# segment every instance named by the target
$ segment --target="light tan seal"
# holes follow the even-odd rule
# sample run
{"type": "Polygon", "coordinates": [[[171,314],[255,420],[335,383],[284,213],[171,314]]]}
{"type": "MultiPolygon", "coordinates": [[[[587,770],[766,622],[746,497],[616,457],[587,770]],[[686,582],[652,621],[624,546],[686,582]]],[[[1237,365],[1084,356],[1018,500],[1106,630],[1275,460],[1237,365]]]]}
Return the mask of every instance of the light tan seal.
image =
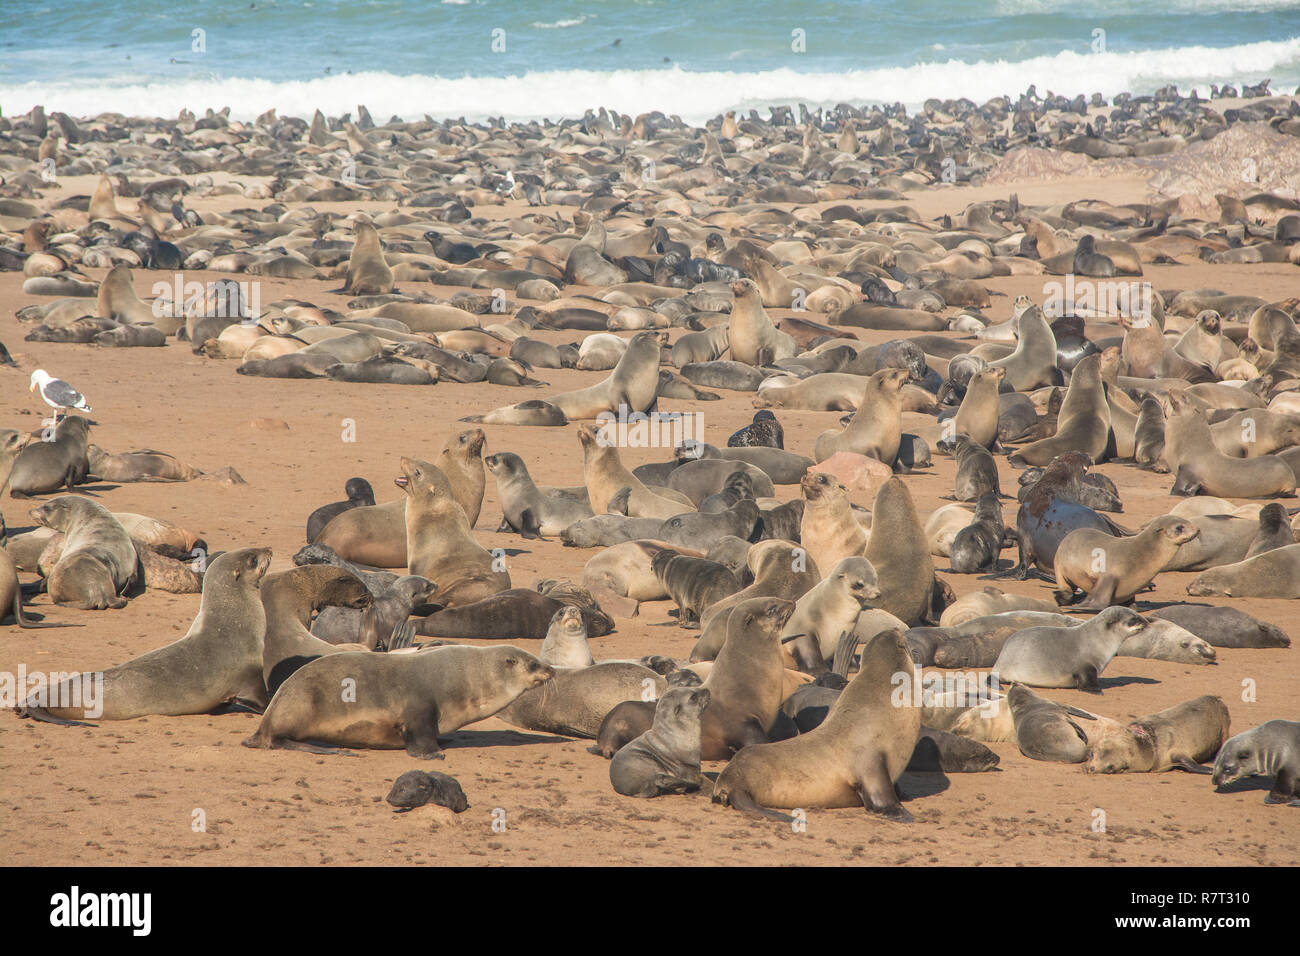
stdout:
{"type": "Polygon", "coordinates": [[[1022,447],[1008,459],[1014,465],[1047,465],[1058,455],[1070,452],[1082,452],[1089,455],[1094,462],[1103,460],[1107,447],[1111,424],[1110,407],[1107,401],[1100,374],[1100,355],[1092,354],[1080,361],[1074,370],[1058,415],[1056,433],[1053,437],[1039,440],[1022,447]]]}
{"type": "Polygon", "coordinates": [[[578,437],[584,453],[584,482],[588,490],[588,499],[594,513],[608,513],[611,501],[624,489],[631,489],[626,496],[625,511],[629,518],[652,517],[664,519],[695,510],[695,505],[686,495],[666,487],[649,488],[637,478],[623,465],[617,448],[607,433],[584,423],[578,427],[578,437]]]}
{"type": "Polygon", "coordinates": [[[476,428],[461,432],[450,437],[434,463],[443,473],[450,483],[454,497],[465,513],[469,525],[472,529],[480,516],[486,478],[482,451],[487,437],[482,429],[476,428]]]}
{"type": "Polygon", "coordinates": [[[733,360],[753,366],[762,366],[796,355],[797,346],[792,336],[778,330],[764,308],[760,291],[752,280],[743,279],[732,283],[733,303],[728,329],[728,342],[733,360]]]}
{"type": "Polygon", "coordinates": [[[290,749],[318,753],[338,753],[338,748],[401,749],[418,760],[441,757],[439,737],[495,714],[521,694],[550,680],[554,672],[530,653],[514,646],[475,647],[454,645],[433,648],[410,654],[341,653],[320,657],[294,672],[275,695],[256,732],[242,743],[251,748],[290,749]]]}
{"type": "Polygon", "coordinates": [[[1129,604],[1176,556],[1180,546],[1197,538],[1201,532],[1192,521],[1178,516],[1166,515],[1149,522],[1139,534],[1129,537],[1117,537],[1091,528],[1078,528],[1066,535],[1058,546],[1054,561],[1057,589],[1053,592],[1058,604],[1073,605],[1075,610],[1098,611],[1110,606],[1129,604]],[[1076,591],[1081,591],[1087,596],[1081,600],[1076,591]]]}
{"type": "Polygon", "coordinates": [[[1126,725],[1105,728],[1090,748],[1084,769],[1091,773],[1163,772],[1177,768],[1199,774],[1211,774],[1213,770],[1201,764],[1214,758],[1229,737],[1230,715],[1222,699],[1211,695],[1205,695],[1153,714],[1144,716],[1126,725]]]}
{"type": "Polygon", "coordinates": [[[901,806],[895,787],[914,751],[921,724],[921,706],[895,706],[894,695],[899,674],[910,684],[916,671],[902,633],[894,630],[880,633],[863,650],[860,671],[835,701],[821,725],[792,739],[746,747],[724,769],[715,783],[712,801],[737,808],[748,814],[788,821],[792,818],[769,809],[866,807],[867,811],[900,822],[911,822],[911,814],[901,806]]]}
{"type": "Polygon", "coordinates": [[[545,401],[548,405],[558,409],[569,420],[594,419],[603,412],[618,414],[621,406],[626,406],[626,412],[647,412],[656,400],[659,386],[660,334],[653,331],[643,331],[633,337],[623,355],[608,378],[598,384],[580,390],[547,397],[545,401]]]}
{"type": "Polygon", "coordinates": [[[200,610],[184,638],[103,672],[101,713],[89,714],[85,705],[59,706],[54,702],[74,700],[73,689],[79,680],[65,681],[47,702],[29,700],[22,715],[62,723],[91,719],[124,720],[153,714],[168,715],[205,714],[238,702],[261,710],[269,701],[262,675],[262,648],[266,621],[258,587],[272,558],[270,549],[228,551],[214,559],[205,572],[200,610]]]}
{"type": "Polygon", "coordinates": [[[869,536],[867,531],[854,515],[845,486],[830,473],[808,471],[800,483],[805,502],[799,532],[801,545],[818,568],[832,568],[840,559],[862,556],[865,552],[869,536]]]}
{"type": "Polygon", "coordinates": [[[463,510],[454,498],[450,483],[440,469],[430,463],[403,457],[395,483],[406,493],[405,528],[410,573],[426,578],[438,585],[438,602],[447,607],[469,604],[511,588],[510,577],[504,566],[474,538],[463,510]]]}
{"type": "Polygon", "coordinates": [[[386,262],[377,230],[369,222],[359,221],[354,228],[355,237],[343,290],[353,295],[380,295],[392,292],[394,285],[394,273],[386,262]]]}
{"type": "Polygon", "coordinates": [[[876,571],[880,595],[873,604],[913,626],[932,615],[937,618],[943,607],[933,608],[937,584],[927,541],[908,488],[901,479],[895,477],[887,480],[878,491],[872,513],[872,532],[864,555],[876,571]]]}

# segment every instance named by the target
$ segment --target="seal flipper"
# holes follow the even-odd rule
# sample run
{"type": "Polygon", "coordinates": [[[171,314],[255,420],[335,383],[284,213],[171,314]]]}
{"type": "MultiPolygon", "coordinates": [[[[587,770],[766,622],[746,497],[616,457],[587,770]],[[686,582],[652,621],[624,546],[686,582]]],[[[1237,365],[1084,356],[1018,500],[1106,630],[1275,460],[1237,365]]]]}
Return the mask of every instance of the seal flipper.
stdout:
{"type": "Polygon", "coordinates": [[[436,706],[431,705],[427,708],[416,714],[401,727],[401,735],[408,755],[420,759],[445,759],[438,741],[437,734],[438,715],[436,706]]]}
{"type": "Polygon", "coordinates": [[[24,706],[16,709],[19,718],[31,718],[41,722],[51,723],[62,726],[73,726],[96,727],[99,725],[93,723],[58,717],[50,713],[44,708],[37,706],[24,706]]]}
{"type": "Polygon", "coordinates": [[[855,779],[854,784],[867,811],[878,814],[896,822],[913,823],[913,817],[901,804],[894,786],[888,775],[883,754],[877,751],[873,753],[860,755],[855,761],[854,772],[855,779]]]}
{"type": "Polygon", "coordinates": [[[1074,610],[1099,612],[1110,606],[1114,601],[1118,578],[1112,574],[1105,574],[1098,579],[1085,599],[1075,604],[1074,610]]]}
{"type": "Polygon", "coordinates": [[[745,790],[729,794],[721,800],[715,796],[714,802],[724,802],[748,816],[757,817],[761,819],[772,819],[787,823],[794,823],[794,817],[759,806],[745,790]]]}
{"type": "Polygon", "coordinates": [[[520,534],[526,539],[547,540],[543,537],[538,519],[532,508],[525,508],[520,515],[520,534]]]}
{"type": "Polygon", "coordinates": [[[855,629],[850,629],[842,632],[833,657],[831,671],[839,676],[847,678],[852,663],[853,657],[861,641],[857,638],[855,629]]]}
{"type": "Polygon", "coordinates": [[[1099,682],[1099,674],[1097,668],[1092,665],[1087,665],[1074,675],[1077,689],[1088,693],[1101,694],[1101,688],[1099,682]]]}
{"type": "Polygon", "coordinates": [[[32,629],[85,626],[81,624],[70,622],[61,622],[33,621],[25,616],[22,604],[22,592],[19,588],[15,592],[12,612],[16,622],[21,628],[32,629]]]}
{"type": "Polygon", "coordinates": [[[1190,773],[1207,775],[1213,773],[1212,768],[1201,765],[1184,755],[1171,758],[1174,766],[1190,773]]]}
{"type": "Polygon", "coordinates": [[[242,742],[244,746],[252,748],[283,749],[323,755],[357,756],[357,754],[344,748],[323,744],[318,744],[281,737],[271,737],[269,744],[263,744],[257,734],[242,742]]]}

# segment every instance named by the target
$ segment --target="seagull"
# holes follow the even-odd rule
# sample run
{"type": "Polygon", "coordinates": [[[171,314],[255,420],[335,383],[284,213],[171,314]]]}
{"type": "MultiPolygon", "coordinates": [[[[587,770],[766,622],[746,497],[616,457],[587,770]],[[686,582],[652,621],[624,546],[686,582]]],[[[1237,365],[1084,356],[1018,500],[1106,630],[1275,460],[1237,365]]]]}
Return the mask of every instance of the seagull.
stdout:
{"type": "Polygon", "coordinates": [[[39,386],[41,396],[46,404],[55,409],[56,423],[60,409],[76,408],[91,413],[91,407],[87,405],[84,396],[65,381],[54,378],[41,368],[32,373],[29,391],[35,391],[39,386]]]}
{"type": "Polygon", "coordinates": [[[517,186],[512,170],[507,170],[505,177],[502,181],[497,184],[495,190],[499,195],[506,196],[512,196],[517,186]]]}

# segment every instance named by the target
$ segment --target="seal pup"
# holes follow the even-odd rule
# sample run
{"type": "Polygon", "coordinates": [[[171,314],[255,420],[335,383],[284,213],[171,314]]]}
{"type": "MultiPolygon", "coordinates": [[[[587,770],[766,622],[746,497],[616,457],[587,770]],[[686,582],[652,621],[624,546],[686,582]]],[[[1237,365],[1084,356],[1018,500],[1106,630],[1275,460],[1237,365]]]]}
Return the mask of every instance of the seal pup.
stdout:
{"type": "Polygon", "coordinates": [[[1148,624],[1135,612],[1123,607],[1109,607],[1084,624],[1071,627],[1039,626],[1017,632],[1007,639],[993,667],[993,675],[1002,683],[1016,682],[1035,687],[1074,688],[1100,694],[1099,677],[1126,639],[1141,632],[1148,624]]]}
{"type": "Polygon", "coordinates": [[[816,675],[827,670],[827,664],[834,656],[842,635],[854,632],[860,612],[880,595],[875,569],[865,557],[847,557],[837,563],[822,581],[797,600],[794,612],[781,632],[781,644],[787,647],[795,665],[803,672],[816,675]]]}
{"type": "Polygon", "coordinates": [[[1270,721],[1233,737],[1224,743],[1216,759],[1212,773],[1212,782],[1216,788],[1225,786],[1245,777],[1255,775],[1274,777],[1273,787],[1265,799],[1266,804],[1285,804],[1300,808],[1300,721],[1278,720],[1270,721]]]}
{"type": "Polygon", "coordinates": [[[503,517],[503,527],[515,531],[528,538],[562,534],[570,525],[594,515],[592,509],[584,502],[543,493],[533,481],[522,458],[514,453],[504,452],[483,457],[483,462],[496,481],[503,517]]]}
{"type": "Polygon", "coordinates": [[[386,798],[396,813],[403,813],[430,803],[445,807],[458,814],[469,808],[468,800],[460,784],[455,778],[443,773],[414,770],[405,773],[397,778],[386,798]]]}
{"type": "Polygon", "coordinates": [[[438,737],[497,713],[523,693],[550,680],[555,672],[528,652],[511,645],[484,647],[449,645],[409,654],[337,653],[315,659],[294,672],[277,691],[254,734],[242,742],[246,747],[301,750],[313,753],[340,753],[338,748],[403,749],[418,760],[442,757],[438,737]]]}
{"type": "Polygon", "coordinates": [[[1024,755],[1034,760],[1070,763],[1082,763],[1088,756],[1088,737],[1076,721],[1072,719],[1070,709],[1035,694],[1022,684],[1016,684],[1010,688],[1004,703],[1013,723],[1016,744],[1024,755]]]}
{"type": "Polygon", "coordinates": [[[68,495],[50,500],[29,512],[39,525],[63,533],[61,556],[47,574],[43,586],[55,603],[87,610],[119,609],[127,605],[125,592],[136,581],[138,558],[135,545],[121,524],[101,505],[84,497],[68,495]]]}
{"type": "Polygon", "coordinates": [[[677,606],[679,627],[698,629],[701,615],[716,602],[740,591],[743,587],[732,571],[724,565],[707,559],[687,556],[669,549],[662,549],[651,558],[651,569],[677,606]]]}
{"type": "Polygon", "coordinates": [[[498,560],[474,539],[464,511],[454,497],[450,482],[438,468],[430,463],[403,457],[400,462],[401,473],[394,483],[406,493],[405,516],[408,563],[411,574],[427,578],[439,586],[439,602],[448,607],[472,603],[511,588],[509,572],[498,568],[498,560]]]}
{"type": "Polygon", "coordinates": [[[900,804],[895,785],[912,756],[920,729],[921,709],[915,706],[894,706],[895,675],[904,674],[910,682],[916,673],[901,632],[894,630],[879,634],[863,648],[860,671],[840,695],[819,727],[791,739],[746,747],[736,755],[718,777],[713,792],[713,802],[731,806],[747,814],[787,821],[793,819],[768,808],[851,807],[861,804],[870,812],[898,822],[912,822],[911,814],[900,804]]]}
{"type": "Polygon", "coordinates": [[[771,410],[763,409],[755,413],[751,424],[740,429],[728,437],[727,447],[771,447],[783,449],[784,432],[780,423],[771,410]]]}
{"type": "MultiPolygon", "coordinates": [[[[101,712],[90,714],[86,705],[52,705],[37,698],[30,698],[19,714],[56,723],[73,723],[89,719],[122,720],[154,714],[169,716],[211,713],[227,705],[240,704],[260,711],[269,701],[262,674],[265,615],[258,588],[271,560],[271,550],[250,548],[223,553],[212,561],[204,575],[200,609],[187,634],[181,639],[103,672],[101,712]]],[[[49,694],[52,701],[80,700],[75,691],[82,679],[74,677],[49,694]]]]}
{"type": "Polygon", "coordinates": [[[309,515],[306,532],[307,543],[312,544],[330,521],[339,514],[353,508],[375,505],[373,489],[366,479],[354,476],[345,483],[345,500],[324,505],[318,508],[309,515]]]}
{"type": "Polygon", "coordinates": [[[988,493],[978,500],[973,521],[961,529],[954,538],[950,551],[950,566],[952,571],[959,573],[977,573],[983,570],[996,571],[1000,553],[1006,542],[1007,531],[1004,522],[1001,504],[996,493],[988,493]]]}
{"type": "Polygon", "coordinates": [[[964,434],[957,434],[951,443],[952,454],[958,466],[954,478],[954,499],[960,502],[975,502],[989,494],[998,497],[1002,496],[996,464],[992,454],[982,445],[964,434]]]}
{"type": "Polygon", "coordinates": [[[1163,772],[1177,768],[1197,774],[1212,774],[1210,768],[1201,765],[1214,757],[1228,738],[1230,717],[1222,698],[1205,694],[1157,713],[1142,717],[1126,725],[1105,728],[1090,749],[1084,768],[1089,773],[1163,772]]]}
{"type": "Polygon", "coordinates": [[[609,767],[610,780],[614,790],[625,796],[648,798],[671,794],[699,791],[703,779],[701,774],[700,729],[701,714],[710,701],[710,690],[702,687],[673,687],[657,701],[652,728],[615,752],[609,767]]]}
{"type": "Polygon", "coordinates": [[[1137,594],[1170,564],[1181,546],[1197,538],[1201,532],[1192,522],[1178,516],[1166,515],[1152,521],[1135,537],[1118,537],[1090,528],[1079,528],[1066,535],[1057,548],[1054,564],[1057,584],[1054,596],[1060,606],[1074,605],[1076,610],[1100,610],[1109,606],[1131,604],[1137,594]]]}
{"type": "Polygon", "coordinates": [[[1152,612],[1151,617],[1171,621],[1215,647],[1238,648],[1289,647],[1292,641],[1282,630],[1273,625],[1255,618],[1235,608],[1176,604],[1152,612]]]}
{"type": "Polygon", "coordinates": [[[573,605],[567,605],[556,612],[551,621],[539,652],[539,657],[542,662],[555,668],[574,669],[589,667],[595,663],[591,653],[586,625],[581,609],[573,605]]]}

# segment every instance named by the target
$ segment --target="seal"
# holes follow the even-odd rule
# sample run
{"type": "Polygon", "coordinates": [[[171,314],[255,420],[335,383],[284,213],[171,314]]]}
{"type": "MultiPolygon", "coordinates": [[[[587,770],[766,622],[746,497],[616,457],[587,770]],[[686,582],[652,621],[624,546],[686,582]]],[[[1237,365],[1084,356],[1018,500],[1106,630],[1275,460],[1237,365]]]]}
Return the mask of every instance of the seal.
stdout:
{"type": "Polygon", "coordinates": [[[1292,641],[1282,630],[1273,625],[1255,618],[1235,608],[1182,604],[1174,604],[1152,612],[1151,617],[1171,621],[1214,647],[1239,648],[1289,647],[1292,641]]]}
{"type": "Polygon", "coordinates": [[[844,633],[853,633],[861,611],[880,594],[875,570],[867,559],[860,557],[848,557],[838,562],[821,582],[804,594],[796,603],[795,611],[781,633],[781,643],[789,649],[790,654],[799,670],[816,675],[827,670],[827,662],[833,658],[844,633]]]}
{"type": "Polygon", "coordinates": [[[898,456],[901,432],[902,403],[900,392],[911,374],[907,369],[885,368],[868,377],[861,399],[848,425],[842,430],[831,429],[819,435],[815,445],[815,459],[820,463],[840,451],[848,451],[874,458],[892,466],[898,456]]]}
{"type": "Polygon", "coordinates": [[[366,479],[359,477],[349,478],[345,485],[345,500],[324,505],[312,512],[307,521],[306,538],[308,544],[314,543],[327,524],[336,516],[352,508],[375,505],[373,489],[366,479]]]}
{"type": "Polygon", "coordinates": [[[957,465],[954,481],[954,498],[961,502],[977,501],[991,494],[996,498],[1002,495],[996,464],[992,455],[985,446],[963,434],[957,434],[952,443],[952,453],[957,465]]]}
{"type": "Polygon", "coordinates": [[[528,652],[510,645],[484,648],[454,645],[428,649],[412,654],[335,653],[313,660],[293,673],[277,691],[254,734],[242,742],[246,747],[301,750],[313,753],[339,753],[338,748],[403,749],[418,760],[441,757],[438,737],[493,715],[525,692],[550,680],[555,672],[528,652]]]}
{"type": "Polygon", "coordinates": [[[979,499],[973,521],[960,530],[953,540],[950,555],[950,570],[959,573],[977,573],[983,570],[997,571],[997,563],[1007,535],[1000,501],[996,493],[989,493],[979,499]]]}
{"type": "Polygon", "coordinates": [[[784,432],[780,423],[770,410],[765,409],[755,412],[751,425],[745,426],[728,437],[727,447],[770,447],[783,449],[784,432]]]}
{"type": "Polygon", "coordinates": [[[450,482],[437,467],[426,462],[403,457],[400,463],[401,474],[394,481],[406,494],[405,525],[409,569],[412,574],[427,578],[439,586],[439,602],[448,607],[469,604],[510,588],[510,577],[507,571],[497,569],[497,560],[474,539],[464,511],[454,498],[450,482]]]}
{"type": "Polygon", "coordinates": [[[480,515],[486,480],[482,450],[487,437],[481,428],[475,428],[450,436],[434,463],[446,477],[451,486],[453,496],[464,512],[470,528],[474,527],[480,515]]]}
{"type": "Polygon", "coordinates": [[[1021,580],[1027,579],[1033,567],[1045,570],[1053,569],[1056,552],[1062,539],[1076,529],[1089,528],[1117,535],[1128,535],[1129,531],[1081,502],[1086,469],[1091,466],[1091,459],[1081,453],[1072,452],[1059,456],[1050,463],[1038,479],[1023,495],[1017,515],[1016,530],[1020,561],[1013,571],[1021,580]]]}
{"type": "Polygon", "coordinates": [[[538,655],[544,664],[557,668],[574,669],[592,666],[594,662],[588,640],[587,628],[580,608],[569,604],[553,615],[538,655]]]}
{"type": "Polygon", "coordinates": [[[568,423],[568,418],[559,408],[547,402],[539,400],[529,400],[514,405],[497,409],[482,415],[465,417],[460,421],[524,426],[562,426],[568,423]]]}
{"type": "Polygon", "coordinates": [[[626,406],[628,411],[647,412],[655,402],[659,385],[660,337],[656,331],[642,331],[632,338],[627,348],[608,378],[598,384],[581,390],[550,396],[545,402],[558,409],[568,420],[595,419],[603,412],[618,413],[621,406],[626,406]]]}
{"type": "Polygon", "coordinates": [[[794,602],[774,597],[760,597],[746,600],[736,605],[728,620],[726,638],[704,683],[711,695],[701,719],[701,757],[706,760],[723,760],[750,743],[764,743],[777,719],[783,698],[784,665],[779,638],[795,607],[794,602]]]}
{"type": "Polygon", "coordinates": [[[710,692],[707,688],[675,687],[670,689],[657,701],[652,728],[619,749],[613,756],[609,769],[610,780],[614,790],[625,796],[649,798],[670,794],[694,792],[700,789],[703,779],[701,775],[701,714],[710,702],[710,692]]]}
{"type": "Polygon", "coordinates": [[[385,586],[377,587],[351,569],[346,570],[365,585],[373,600],[364,610],[333,606],[324,607],[311,623],[311,635],[333,644],[355,644],[370,650],[384,651],[409,644],[414,634],[414,625],[408,621],[413,609],[427,604],[436,592],[436,585],[424,578],[412,575],[397,577],[385,586]]]}
{"type": "Polygon", "coordinates": [[[52,441],[29,442],[18,452],[9,475],[10,496],[18,498],[51,493],[65,487],[69,492],[86,478],[89,467],[88,457],[90,421],[82,416],[68,415],[55,426],[52,441]]]}
{"type": "Polygon", "coordinates": [[[1009,710],[1017,745],[1023,755],[1035,760],[1071,763],[1082,763],[1087,759],[1089,748],[1087,735],[1071,717],[1070,710],[1056,703],[1038,696],[1022,684],[1015,684],[1009,691],[1002,709],[1009,710]]]}
{"type": "Polygon", "coordinates": [[[1157,574],[1165,569],[1177,554],[1179,547],[1197,538],[1201,532],[1192,522],[1178,516],[1166,515],[1152,521],[1135,537],[1117,537],[1096,529],[1080,528],[1066,535],[1057,549],[1054,563],[1057,587],[1053,594],[1060,605],[1074,605],[1076,610],[1098,611],[1109,606],[1132,604],[1137,593],[1149,585],[1157,574]],[[1082,600],[1079,591],[1087,595],[1082,600]]]}
{"type": "Polygon", "coordinates": [[[678,622],[680,627],[698,629],[701,615],[716,602],[741,590],[742,585],[733,572],[725,565],[706,559],[687,556],[665,548],[651,558],[651,569],[678,608],[678,622]]]}
{"type": "Polygon", "coordinates": [[[260,710],[269,702],[262,674],[262,649],[266,618],[258,589],[271,559],[271,550],[250,548],[223,553],[210,563],[205,574],[199,612],[186,635],[179,640],[103,672],[101,712],[89,714],[86,704],[51,705],[51,701],[72,701],[82,699],[73,692],[81,683],[79,677],[65,682],[44,701],[30,697],[21,714],[60,724],[91,719],[122,720],[155,714],[170,716],[211,713],[222,707],[238,703],[260,710]]]}
{"type": "Polygon", "coordinates": [[[573,523],[593,516],[592,510],[585,502],[544,494],[534,483],[522,458],[514,453],[504,452],[487,456],[482,460],[496,481],[503,517],[503,525],[527,538],[561,534],[573,523]]]}
{"type": "Polygon", "coordinates": [[[728,329],[728,346],[734,361],[753,366],[761,366],[794,356],[798,349],[794,339],[788,334],[779,330],[765,310],[759,288],[751,279],[741,279],[731,284],[733,301],[728,329]]]}
{"type": "Polygon", "coordinates": [[[370,591],[360,579],[344,569],[329,565],[306,565],[267,576],[262,583],[261,594],[266,616],[266,627],[263,645],[263,679],[272,698],[281,684],[297,669],[320,656],[352,650],[374,650],[356,645],[336,645],[314,636],[308,629],[313,613],[322,607],[333,606],[360,609],[369,607],[373,601],[370,591]]]}
{"type": "Polygon", "coordinates": [[[628,517],[654,517],[665,519],[696,509],[694,503],[684,494],[661,486],[651,489],[634,476],[622,463],[617,447],[601,433],[585,423],[578,427],[577,436],[584,453],[584,479],[592,511],[600,513],[609,510],[610,502],[624,489],[629,489],[623,508],[628,517]]]}
{"type": "Polygon", "coordinates": [[[990,367],[978,371],[968,380],[966,393],[954,418],[954,426],[958,435],[964,435],[983,447],[991,449],[997,445],[1000,413],[999,389],[1006,376],[1006,369],[1002,367],[990,367]]]}
{"type": "Polygon", "coordinates": [[[329,521],[320,532],[313,544],[328,548],[344,560],[372,567],[387,568],[406,568],[408,561],[405,519],[405,500],[370,506],[361,506],[344,511],[329,521]]]}
{"type": "Polygon", "coordinates": [[[1041,309],[1035,305],[1022,312],[1018,321],[1019,340],[1015,349],[1010,355],[990,361],[990,367],[1006,369],[1005,383],[1014,391],[1023,392],[1042,387],[1060,384],[1061,378],[1057,365],[1057,343],[1051,327],[1041,309]]]}
{"type": "Polygon", "coordinates": [[[1201,765],[1214,757],[1228,738],[1230,719],[1229,711],[1220,697],[1204,695],[1154,714],[1142,717],[1122,727],[1106,727],[1090,749],[1084,768],[1089,773],[1163,772],[1177,768],[1197,774],[1212,774],[1210,768],[1201,765]]]}
{"type": "Polygon", "coordinates": [[[33,628],[79,626],[74,624],[39,621],[33,621],[27,618],[23,610],[21,589],[14,560],[6,548],[0,547],[0,624],[8,614],[13,613],[14,623],[23,628],[33,628]]]}
{"type": "Polygon", "coordinates": [[[1280,598],[1291,599],[1300,598],[1300,544],[1273,549],[1237,563],[1212,568],[1201,573],[1187,586],[1187,594],[1194,596],[1207,596],[1280,598]]]}
{"type": "MultiPolygon", "coordinates": [[[[548,634],[552,620],[569,602],[531,589],[513,588],[472,603],[437,611],[417,623],[414,632],[420,635],[459,639],[544,639],[548,634]]],[[[603,636],[613,631],[613,620],[593,604],[578,604],[590,636],[603,636]]]]}
{"type": "Polygon", "coordinates": [[[1165,430],[1166,435],[1164,459],[1177,476],[1171,493],[1178,495],[1206,495],[1235,498],[1264,498],[1294,495],[1297,477],[1285,460],[1272,454],[1253,458],[1236,458],[1221,452],[1215,442],[1204,411],[1182,392],[1170,391],[1169,401],[1172,411],[1165,430]]]}
{"type": "Polygon", "coordinates": [[[1022,447],[1008,459],[1014,466],[1035,465],[1047,465],[1058,455],[1070,452],[1081,452],[1088,455],[1093,461],[1100,461],[1106,452],[1111,426],[1110,409],[1101,380],[1099,355],[1090,355],[1081,361],[1073,372],[1059,413],[1056,433],[1053,437],[1039,440],[1022,447]]]}
{"type": "Polygon", "coordinates": [[[470,807],[467,798],[459,782],[454,778],[446,774],[413,770],[398,776],[385,800],[400,814],[430,803],[445,807],[456,813],[461,813],[470,807]]]}
{"type": "Polygon", "coordinates": [[[904,771],[914,751],[920,729],[921,708],[893,706],[894,675],[902,673],[911,678],[916,673],[901,632],[895,630],[878,634],[863,650],[860,671],[839,696],[820,727],[791,739],[744,748],[724,769],[715,783],[712,801],[737,808],[747,814],[788,821],[792,818],[767,808],[850,807],[861,804],[870,812],[898,822],[910,822],[912,817],[900,804],[894,784],[904,771]]]}
{"type": "Polygon", "coordinates": [[[1099,676],[1127,638],[1141,632],[1147,625],[1144,619],[1128,608],[1109,607],[1084,624],[1073,627],[1034,627],[1018,632],[1007,639],[993,667],[993,672],[1000,683],[1015,682],[1037,687],[1074,688],[1100,694],[1099,676]]]}
{"type": "Polygon", "coordinates": [[[1217,787],[1223,787],[1245,777],[1254,775],[1269,776],[1274,779],[1273,787],[1265,799],[1266,804],[1286,804],[1300,807],[1300,721],[1273,720],[1228,739],[1220,750],[1212,772],[1212,782],[1217,787]]]}
{"type": "Polygon", "coordinates": [[[53,499],[32,510],[31,515],[39,525],[63,533],[62,553],[46,577],[44,585],[54,603],[86,610],[120,609],[128,604],[124,593],[136,581],[138,560],[135,545],[121,524],[101,505],[84,497],[68,495],[53,499]]]}
{"type": "Polygon", "coordinates": [[[909,490],[901,479],[893,476],[883,484],[877,494],[872,512],[872,532],[865,553],[866,558],[876,570],[880,595],[873,605],[892,614],[910,626],[932,615],[937,619],[943,607],[934,608],[938,588],[926,538],[909,490]]]}
{"type": "Polygon", "coordinates": [[[801,545],[818,568],[829,568],[845,557],[863,556],[868,542],[868,532],[854,515],[845,486],[830,473],[808,471],[800,483],[805,503],[799,531],[801,545]]]}
{"type": "Polygon", "coordinates": [[[556,670],[553,682],[526,692],[497,714],[500,719],[516,727],[574,737],[595,739],[606,716],[620,703],[630,700],[657,699],[668,688],[664,678],[649,668],[635,662],[613,661],[573,670],[556,670]]]}
{"type": "Polygon", "coordinates": [[[343,291],[356,296],[385,294],[393,291],[395,282],[393,270],[386,263],[378,231],[370,222],[358,221],[353,229],[355,237],[350,257],[343,291]]]}

